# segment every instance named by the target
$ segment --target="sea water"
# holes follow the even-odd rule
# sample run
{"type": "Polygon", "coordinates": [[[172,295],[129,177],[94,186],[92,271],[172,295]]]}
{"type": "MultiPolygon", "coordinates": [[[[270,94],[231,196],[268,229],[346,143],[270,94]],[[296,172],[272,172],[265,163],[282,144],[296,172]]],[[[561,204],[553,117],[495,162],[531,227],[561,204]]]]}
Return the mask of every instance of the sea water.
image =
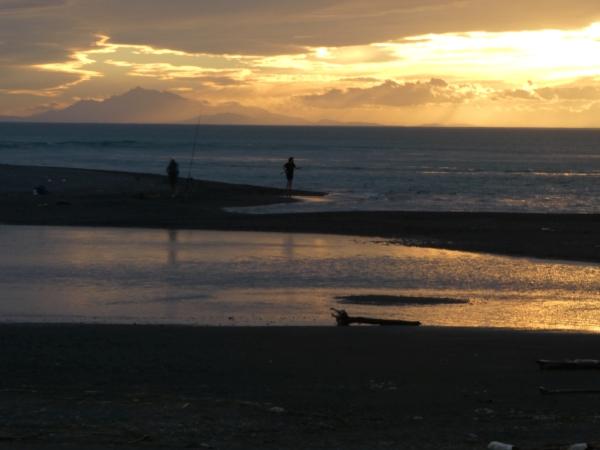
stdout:
{"type": "Polygon", "coordinates": [[[78,167],[164,174],[169,158],[179,161],[182,176],[220,181],[285,187],[282,165],[292,155],[299,167],[294,182],[298,189],[324,191],[331,194],[323,201],[254,209],[253,211],[346,210],[502,211],[600,213],[600,130],[364,127],[316,127],[133,125],[45,124],[0,123],[0,163],[78,167]]]}
{"type": "Polygon", "coordinates": [[[346,309],[353,315],[420,320],[426,325],[473,326],[600,331],[600,265],[541,260],[402,246],[366,238],[303,234],[125,229],[0,225],[0,321],[49,322],[169,323],[203,325],[334,325],[329,308],[346,309]],[[397,304],[343,304],[337,297],[356,294],[455,298],[467,303],[420,306],[397,304]]]}
{"type": "MultiPolygon", "coordinates": [[[[250,233],[0,226],[0,321],[16,321],[188,323],[206,325],[332,325],[329,307],[346,308],[353,314],[402,318],[435,325],[573,329],[597,331],[600,320],[600,265],[583,264],[405,247],[349,237],[293,234],[250,233]],[[464,304],[423,306],[397,305],[342,305],[335,297],[358,294],[451,297],[470,301],[464,304]]],[[[600,130],[580,130],[311,127],[253,127],[138,125],[5,124],[0,124],[0,163],[91,168],[164,174],[169,158],[178,159],[183,177],[284,187],[282,164],[292,155],[300,168],[294,181],[297,188],[330,192],[325,201],[252,209],[256,212],[274,210],[400,210],[560,212],[600,213],[600,130]]]]}

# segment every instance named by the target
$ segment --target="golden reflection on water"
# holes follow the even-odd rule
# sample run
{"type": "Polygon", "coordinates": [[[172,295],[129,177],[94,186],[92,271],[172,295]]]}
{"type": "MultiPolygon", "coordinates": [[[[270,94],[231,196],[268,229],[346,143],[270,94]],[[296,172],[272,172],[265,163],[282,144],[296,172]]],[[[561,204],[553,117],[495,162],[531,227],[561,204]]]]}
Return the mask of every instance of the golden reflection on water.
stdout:
{"type": "Polygon", "coordinates": [[[177,265],[178,257],[178,245],[177,241],[178,235],[178,230],[167,230],[169,242],[168,245],[168,254],[167,263],[172,266],[177,265]]]}
{"type": "Polygon", "coordinates": [[[333,325],[329,307],[346,308],[351,314],[422,321],[425,325],[503,327],[533,329],[567,329],[600,331],[600,265],[499,256],[402,246],[363,238],[321,235],[263,233],[236,233],[164,230],[129,230],[45,227],[1,227],[0,281],[3,287],[0,316],[4,320],[36,320],[183,323],[217,325],[333,325]],[[407,305],[342,305],[334,297],[361,294],[444,297],[469,300],[469,304],[421,306],[407,305]]]}

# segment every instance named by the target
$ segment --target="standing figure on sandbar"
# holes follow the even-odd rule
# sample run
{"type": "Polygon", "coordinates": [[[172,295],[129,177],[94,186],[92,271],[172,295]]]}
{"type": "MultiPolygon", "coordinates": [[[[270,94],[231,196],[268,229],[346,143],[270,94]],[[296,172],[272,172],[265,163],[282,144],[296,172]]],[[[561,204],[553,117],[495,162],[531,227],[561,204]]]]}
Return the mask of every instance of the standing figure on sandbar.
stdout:
{"type": "Polygon", "coordinates": [[[288,195],[292,196],[291,195],[293,182],[294,173],[294,170],[297,168],[294,162],[294,158],[290,157],[287,162],[283,166],[284,171],[287,179],[287,185],[288,195]]]}
{"type": "Polygon", "coordinates": [[[168,176],[169,182],[171,189],[171,196],[174,197],[176,196],[178,178],[179,176],[179,170],[178,163],[173,159],[171,159],[167,167],[166,171],[168,176]]]}

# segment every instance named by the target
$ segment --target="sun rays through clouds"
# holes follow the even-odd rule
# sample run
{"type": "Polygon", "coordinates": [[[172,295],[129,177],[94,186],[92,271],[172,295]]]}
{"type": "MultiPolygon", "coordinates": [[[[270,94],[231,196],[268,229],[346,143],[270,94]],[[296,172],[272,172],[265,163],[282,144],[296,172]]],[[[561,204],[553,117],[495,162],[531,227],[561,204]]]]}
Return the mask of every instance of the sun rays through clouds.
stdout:
{"type": "MultiPolygon", "coordinates": [[[[586,25],[583,17],[571,17],[562,27],[542,27],[531,13],[531,29],[494,31],[494,23],[482,23],[489,31],[475,28],[467,13],[475,11],[481,2],[453,2],[433,1],[427,6],[404,0],[399,7],[382,1],[382,9],[366,12],[359,4],[330,2],[327,6],[278,4],[247,13],[243,26],[239,15],[216,6],[179,2],[190,10],[190,18],[160,8],[161,2],[153,2],[146,19],[156,27],[152,37],[134,23],[126,28],[121,21],[135,12],[133,7],[108,2],[104,11],[92,0],[61,2],[35,1],[19,3],[0,0],[0,23],[10,18],[22,25],[24,31],[35,25],[37,30],[18,42],[19,53],[10,44],[21,29],[0,31],[0,86],[1,114],[24,114],[45,104],[65,105],[82,98],[105,98],[138,85],[151,89],[175,92],[196,100],[205,99],[214,103],[233,101],[282,113],[299,115],[308,120],[336,119],[412,125],[424,123],[527,126],[597,126],[600,95],[600,21],[593,21],[593,5],[583,2],[591,22],[586,25]],[[84,5],[97,13],[97,23],[75,17],[84,5]],[[446,13],[458,31],[445,30],[436,21],[446,13]],[[410,17],[423,22],[410,34],[401,25],[410,17]],[[68,23],[56,37],[42,41],[43,32],[68,23]],[[101,22],[112,13],[121,14],[114,22],[101,22]],[[206,18],[221,19],[221,31],[206,18]],[[395,35],[390,20],[394,17],[399,27],[395,35]],[[338,26],[339,35],[330,33],[338,26]],[[237,36],[240,44],[230,41],[237,36]]],[[[561,25],[557,9],[547,23],[561,25]]],[[[511,27],[516,20],[506,19],[497,28],[511,27]]],[[[525,8],[518,19],[525,21],[531,11],[525,8]]]]}

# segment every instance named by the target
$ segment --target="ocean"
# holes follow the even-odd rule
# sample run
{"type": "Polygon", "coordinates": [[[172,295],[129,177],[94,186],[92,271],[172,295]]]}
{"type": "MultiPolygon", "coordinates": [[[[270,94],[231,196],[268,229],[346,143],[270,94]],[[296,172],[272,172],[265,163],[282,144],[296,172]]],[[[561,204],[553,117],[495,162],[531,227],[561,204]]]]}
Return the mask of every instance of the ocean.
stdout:
{"type": "MultiPolygon", "coordinates": [[[[337,297],[347,295],[390,295],[446,297],[468,300],[466,304],[418,306],[353,304],[347,307],[355,314],[403,318],[441,326],[477,326],[598,331],[600,265],[405,247],[364,238],[294,234],[58,227],[28,227],[3,225],[0,229],[0,279],[4,292],[0,307],[0,321],[48,322],[173,323],[203,325],[332,325],[329,308],[345,307],[337,297]]],[[[380,210],[565,212],[600,213],[600,130],[321,127],[266,127],[134,125],[4,124],[0,125],[0,163],[74,167],[164,174],[170,157],[179,161],[182,175],[218,181],[285,187],[282,165],[292,155],[300,168],[294,181],[297,188],[330,192],[324,200],[255,208],[249,211],[380,210]]]]}
{"type": "Polygon", "coordinates": [[[299,168],[294,181],[297,189],[324,191],[330,193],[324,201],[258,208],[253,211],[366,210],[475,211],[600,213],[600,130],[367,127],[304,127],[148,125],[50,124],[0,123],[0,163],[58,166],[156,173],[163,174],[170,157],[180,162],[181,175],[202,179],[282,187],[286,185],[281,165],[293,155],[299,168]]]}

